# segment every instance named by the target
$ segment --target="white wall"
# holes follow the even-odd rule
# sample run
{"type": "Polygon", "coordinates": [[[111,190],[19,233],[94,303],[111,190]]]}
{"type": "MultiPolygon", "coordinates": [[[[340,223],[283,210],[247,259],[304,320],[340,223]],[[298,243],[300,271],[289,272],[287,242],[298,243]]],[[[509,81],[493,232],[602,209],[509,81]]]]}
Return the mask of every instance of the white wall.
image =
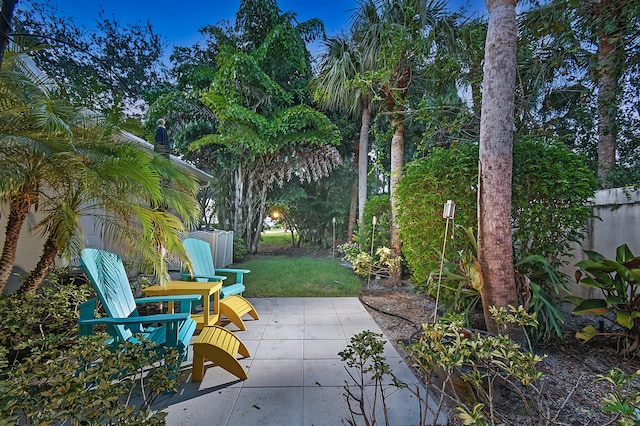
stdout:
{"type": "MultiPolygon", "coordinates": [[[[615,259],[616,247],[626,243],[634,255],[640,256],[640,189],[628,187],[629,188],[618,188],[596,191],[593,201],[593,210],[595,218],[588,220],[585,237],[581,244],[574,247],[574,258],[570,259],[568,265],[562,270],[573,278],[576,269],[573,265],[579,261],[587,258],[583,250],[595,251],[610,259],[615,259]]],[[[575,294],[581,297],[595,297],[598,290],[579,285],[575,287],[575,294]]]]}

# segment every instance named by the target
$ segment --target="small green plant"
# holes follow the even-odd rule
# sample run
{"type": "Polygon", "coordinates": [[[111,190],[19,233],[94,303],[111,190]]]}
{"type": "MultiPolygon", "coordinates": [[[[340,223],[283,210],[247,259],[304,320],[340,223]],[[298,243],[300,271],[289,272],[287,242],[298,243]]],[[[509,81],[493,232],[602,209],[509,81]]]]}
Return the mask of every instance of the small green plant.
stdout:
{"type": "Polygon", "coordinates": [[[339,245],[338,249],[343,255],[343,259],[351,264],[355,273],[359,276],[367,280],[372,276],[393,277],[399,277],[402,269],[402,256],[391,257],[391,250],[387,247],[379,247],[376,251],[373,259],[370,254],[360,250],[358,245],[351,242],[339,245]]]}
{"type": "MultiPolygon", "coordinates": [[[[424,371],[427,384],[436,385],[440,390],[443,399],[446,394],[456,404],[459,417],[465,424],[486,425],[495,425],[501,416],[497,409],[496,400],[498,391],[504,387],[513,391],[522,401],[522,409],[535,425],[535,419],[548,418],[548,407],[538,407],[531,405],[532,400],[541,404],[545,401],[535,383],[543,374],[536,368],[543,358],[522,348],[520,344],[505,335],[489,335],[464,328],[464,319],[462,315],[443,318],[440,322],[423,324],[423,332],[421,338],[407,347],[414,358],[417,367],[424,371]]],[[[536,324],[535,315],[529,313],[522,307],[514,308],[509,309],[501,308],[491,308],[491,313],[501,327],[508,323],[514,323],[521,327],[530,327],[536,324]]]]}
{"type": "MultiPolygon", "coordinates": [[[[640,257],[634,255],[625,243],[617,248],[615,260],[608,259],[595,251],[585,251],[589,259],[578,262],[576,266],[580,268],[576,273],[576,283],[602,290],[603,297],[586,299],[571,296],[570,300],[576,305],[573,313],[578,315],[587,314],[603,316],[614,315],[617,331],[607,334],[622,337],[624,341],[622,352],[630,354],[637,350],[640,344],[640,257]]],[[[575,334],[577,338],[587,341],[599,334],[592,324],[575,334]]]]}
{"type": "Polygon", "coordinates": [[[608,383],[611,387],[611,392],[607,397],[603,398],[603,403],[602,410],[607,412],[616,413],[618,416],[618,426],[637,426],[640,422],[640,387],[633,384],[635,380],[640,377],[640,369],[628,375],[619,368],[614,368],[604,375],[598,375],[597,381],[608,383]]]}

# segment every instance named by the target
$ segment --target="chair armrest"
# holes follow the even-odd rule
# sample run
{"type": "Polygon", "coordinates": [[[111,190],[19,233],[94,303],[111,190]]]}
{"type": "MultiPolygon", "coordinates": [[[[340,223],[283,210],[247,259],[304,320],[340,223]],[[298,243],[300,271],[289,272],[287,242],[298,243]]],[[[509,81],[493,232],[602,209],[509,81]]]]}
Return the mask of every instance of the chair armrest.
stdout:
{"type": "Polygon", "coordinates": [[[217,273],[218,272],[233,273],[241,273],[243,274],[250,273],[250,270],[242,269],[238,269],[220,268],[216,268],[217,273]]]}
{"type": "Polygon", "coordinates": [[[244,278],[244,274],[250,273],[250,270],[242,269],[220,268],[221,269],[216,268],[216,272],[229,273],[235,273],[236,275],[236,281],[234,281],[238,284],[242,284],[243,286],[244,278]]]}
{"type": "Polygon", "coordinates": [[[202,295],[191,294],[193,295],[182,295],[160,296],[152,296],[134,299],[136,304],[149,303],[175,302],[191,302],[198,301],[202,299],[202,295]]]}
{"type": "Polygon", "coordinates": [[[211,282],[220,281],[227,279],[227,277],[225,276],[211,275],[199,275],[186,273],[182,273],[184,274],[181,274],[181,280],[184,281],[192,281],[195,279],[199,278],[203,278],[207,279],[211,282]]]}
{"type": "Polygon", "coordinates": [[[97,324],[125,325],[130,324],[136,324],[156,322],[162,323],[181,322],[185,321],[190,317],[190,313],[165,314],[157,314],[145,316],[139,316],[123,318],[106,317],[86,319],[81,319],[77,322],[82,325],[97,324]]]}

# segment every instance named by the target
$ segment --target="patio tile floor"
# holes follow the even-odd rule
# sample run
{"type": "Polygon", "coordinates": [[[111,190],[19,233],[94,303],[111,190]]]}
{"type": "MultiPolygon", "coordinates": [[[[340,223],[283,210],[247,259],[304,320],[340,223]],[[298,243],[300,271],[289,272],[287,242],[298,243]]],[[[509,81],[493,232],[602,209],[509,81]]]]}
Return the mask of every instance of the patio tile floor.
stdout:
{"type": "MultiPolygon", "coordinates": [[[[166,407],[168,425],[225,425],[302,426],[340,425],[348,415],[344,386],[346,381],[351,382],[338,353],[347,347],[350,338],[359,331],[368,330],[381,333],[380,329],[357,298],[250,298],[261,318],[257,321],[246,316],[247,331],[238,331],[232,323],[226,326],[238,335],[247,346],[252,356],[240,361],[247,370],[249,377],[246,381],[241,381],[221,368],[214,366],[207,368],[203,382],[185,382],[177,394],[161,396],[156,402],[156,407],[166,407]]],[[[391,425],[419,425],[419,405],[414,396],[406,389],[393,389],[388,398],[391,425]]],[[[384,353],[394,373],[412,388],[418,385],[418,380],[391,344],[387,342],[384,353]]],[[[185,366],[185,380],[190,380],[191,354],[185,366]]],[[[438,424],[446,424],[446,417],[441,413],[438,424]]],[[[371,399],[373,387],[367,386],[367,392],[371,399]]],[[[377,416],[379,424],[384,418],[381,411],[377,416]]],[[[429,416],[427,424],[432,424],[429,416]]]]}

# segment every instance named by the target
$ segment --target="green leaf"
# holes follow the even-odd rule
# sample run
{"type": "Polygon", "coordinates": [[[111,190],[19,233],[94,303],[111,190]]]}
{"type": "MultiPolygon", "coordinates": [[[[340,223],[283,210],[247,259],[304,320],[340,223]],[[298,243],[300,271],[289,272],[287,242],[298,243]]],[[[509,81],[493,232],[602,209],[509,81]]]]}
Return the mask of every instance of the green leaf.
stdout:
{"type": "Polygon", "coordinates": [[[577,339],[584,340],[584,343],[588,341],[598,334],[594,326],[590,325],[586,327],[581,331],[576,332],[575,336],[577,339]]]}
{"type": "Polygon", "coordinates": [[[625,301],[622,297],[613,295],[606,297],[606,302],[609,304],[621,304],[625,302],[625,301]]]}
{"type": "Polygon", "coordinates": [[[585,277],[580,283],[586,286],[594,287],[611,291],[615,288],[609,284],[603,283],[591,277],[585,277]]]}
{"type": "Polygon", "coordinates": [[[573,313],[579,315],[587,314],[600,315],[607,314],[608,310],[606,301],[602,299],[590,299],[586,300],[574,309],[573,313]]]}
{"type": "Polygon", "coordinates": [[[622,263],[624,263],[634,258],[634,256],[626,244],[624,244],[617,247],[616,252],[616,258],[617,262],[622,263]]]}
{"type": "Polygon", "coordinates": [[[617,313],[617,322],[621,325],[629,329],[633,328],[634,322],[629,312],[630,311],[623,310],[619,310],[617,313]]]}

